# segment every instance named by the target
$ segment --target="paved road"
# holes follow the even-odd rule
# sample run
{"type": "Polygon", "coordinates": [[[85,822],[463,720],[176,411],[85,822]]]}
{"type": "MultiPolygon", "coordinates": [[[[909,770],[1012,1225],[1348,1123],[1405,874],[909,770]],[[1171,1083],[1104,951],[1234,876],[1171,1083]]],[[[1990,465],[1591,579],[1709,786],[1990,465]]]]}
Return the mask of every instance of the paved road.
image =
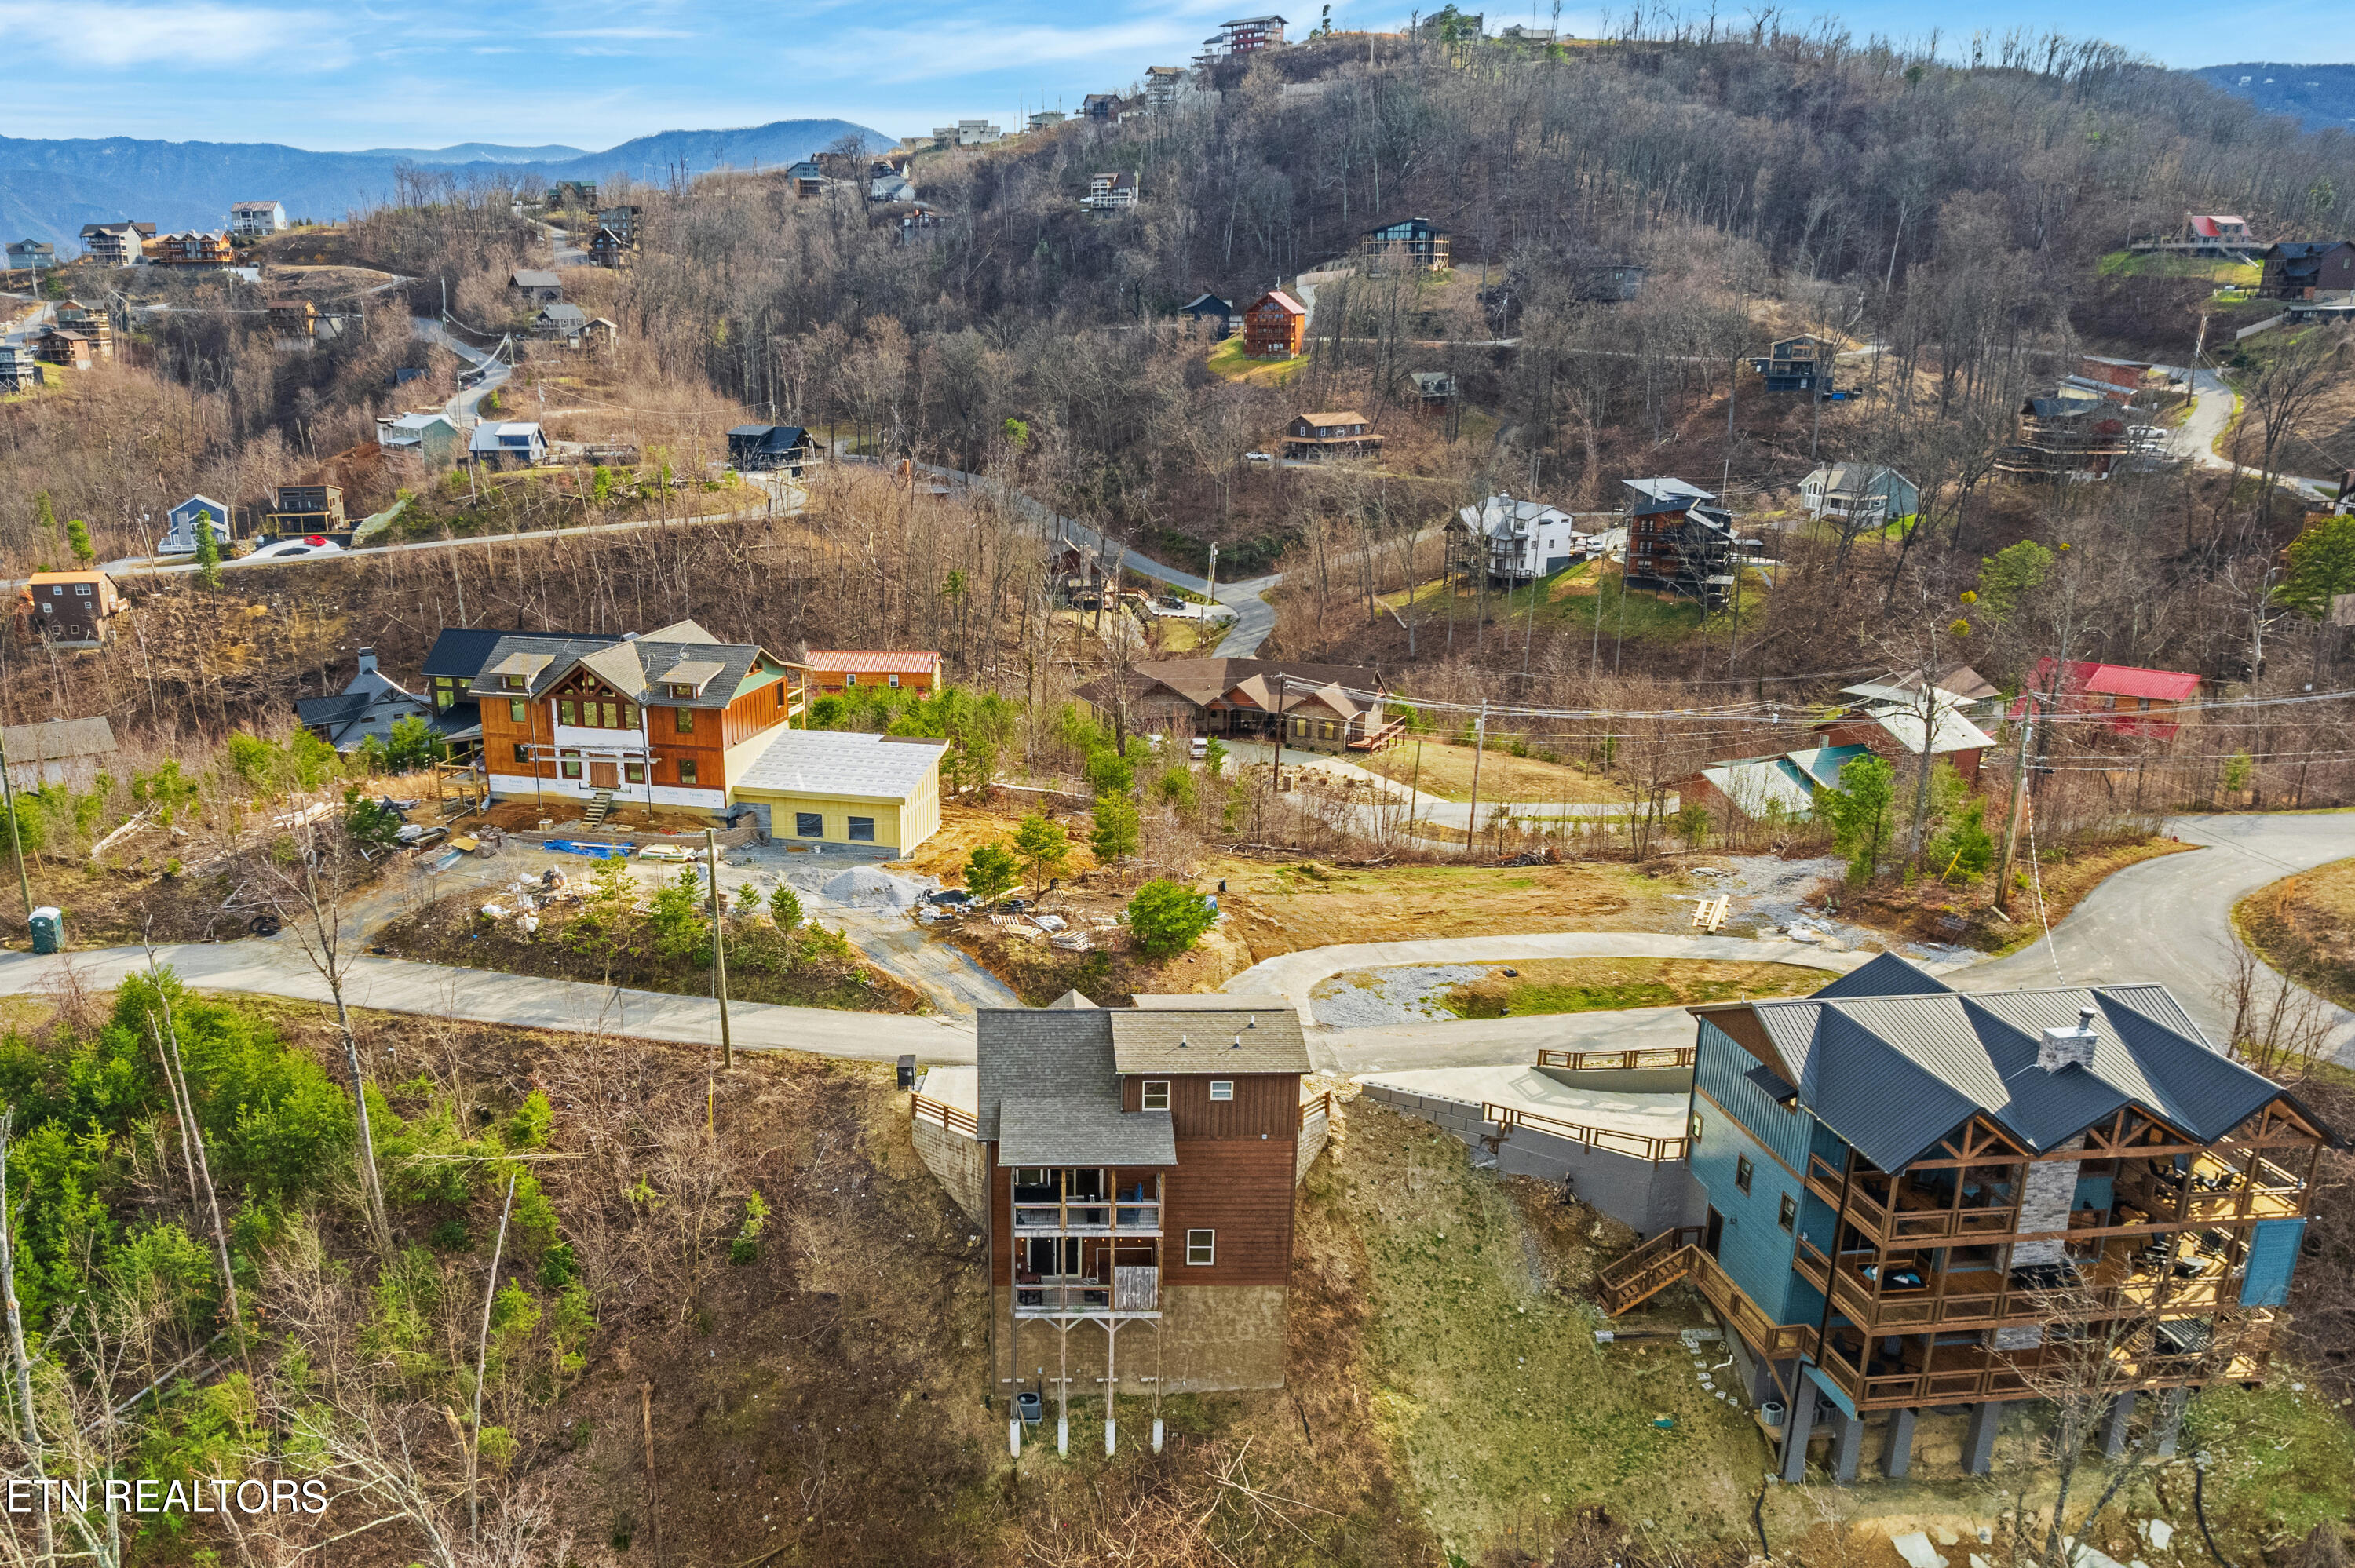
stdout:
{"type": "MultiPolygon", "coordinates": [[[[2217,471],[2236,472],[2262,480],[2262,470],[2236,464],[2217,453],[2213,446],[2230,425],[2234,401],[2231,388],[2217,372],[2203,368],[2191,373],[2195,400],[2189,418],[2169,437],[2169,450],[2175,456],[2188,458],[2200,467],[2217,471]]],[[[2336,500],[2335,488],[2328,488],[2322,480],[2284,474],[2275,476],[2277,483],[2309,502],[2328,505],[2336,500]]],[[[2186,373],[2181,367],[2161,367],[2179,379],[2186,373]]]]}
{"type": "MultiPolygon", "coordinates": [[[[354,1006],[541,1029],[597,1031],[714,1047],[719,1044],[718,1006],[712,1001],[363,956],[354,963],[346,981],[346,1001],[354,1006]]],[[[730,1009],[733,1041],[746,1049],[790,1049],[860,1060],[889,1060],[911,1051],[929,1061],[972,1061],[971,1026],[943,1020],[736,1002],[730,1009]]],[[[155,959],[197,989],[328,1001],[328,991],[288,934],[273,939],[158,947],[155,959]]],[[[70,955],[69,961],[87,985],[104,990],[145,969],[146,956],[138,948],[114,948],[70,955]]],[[[46,991],[60,960],[10,952],[0,956],[0,993],[46,991]]]]}
{"type": "MultiPolygon", "coordinates": [[[[1951,980],[1969,988],[2005,989],[2135,980],[2163,982],[2212,1040],[2222,1041],[2232,1019],[2216,994],[2230,972],[2236,940],[2229,926],[2232,904],[2278,877],[2355,855],[2355,812],[2184,817],[2174,821],[2173,832],[2203,849],[2138,863],[2109,877],[2054,929],[2051,940],[1957,972],[1951,980]]],[[[2355,1016],[2334,1007],[2329,1049],[2337,1059],[2355,1065],[2355,1016]]]]}
{"type": "Polygon", "coordinates": [[[413,316],[413,335],[432,341],[457,355],[466,364],[476,379],[448,400],[442,411],[463,430],[480,423],[479,406],[487,395],[505,384],[511,376],[513,367],[489,352],[474,347],[449,332],[442,323],[426,316],[413,316]]]}

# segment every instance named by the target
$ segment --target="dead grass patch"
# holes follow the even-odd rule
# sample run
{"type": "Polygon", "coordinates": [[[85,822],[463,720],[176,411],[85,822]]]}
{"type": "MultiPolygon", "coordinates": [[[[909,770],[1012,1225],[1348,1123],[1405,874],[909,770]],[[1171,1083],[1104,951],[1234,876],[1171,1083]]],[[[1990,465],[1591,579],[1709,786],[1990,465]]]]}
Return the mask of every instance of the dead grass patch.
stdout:
{"type": "Polygon", "coordinates": [[[1477,755],[1472,747],[1412,736],[1392,748],[1355,760],[1369,770],[1401,783],[1411,783],[1422,792],[1454,802],[1471,800],[1474,759],[1478,755],[1480,800],[1521,804],[1626,802],[1631,797],[1614,781],[1576,767],[1492,748],[1477,755]]]}
{"type": "Polygon", "coordinates": [[[1197,879],[1204,886],[1227,885],[1221,900],[1256,961],[1302,948],[1335,944],[1569,930],[1676,930],[1689,923],[1689,908],[1673,897],[1683,886],[1681,876],[1651,874],[1618,863],[1585,862],[1524,867],[1394,866],[1347,868],[1304,861],[1276,863],[1210,856],[1197,879]]]}
{"type": "Polygon", "coordinates": [[[2355,1007],[2355,860],[2345,860],[2278,880],[2246,897],[2234,908],[2234,920],[2245,939],[2272,967],[2343,1007],[2355,1007]]]}

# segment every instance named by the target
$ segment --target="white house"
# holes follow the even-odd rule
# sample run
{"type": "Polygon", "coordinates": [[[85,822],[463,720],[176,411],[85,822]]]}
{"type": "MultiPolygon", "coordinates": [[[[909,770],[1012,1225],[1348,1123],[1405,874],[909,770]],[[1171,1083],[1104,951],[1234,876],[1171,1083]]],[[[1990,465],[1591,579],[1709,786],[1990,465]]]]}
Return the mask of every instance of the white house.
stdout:
{"type": "Polygon", "coordinates": [[[544,461],[549,446],[540,425],[535,422],[485,420],[474,426],[468,442],[469,458],[496,466],[509,464],[529,467],[544,461]]]}
{"type": "Polygon", "coordinates": [[[1811,517],[1830,516],[1870,523],[1884,523],[1917,514],[1921,496],[1917,486],[1892,469],[1861,464],[1843,463],[1817,468],[1801,482],[1801,497],[1811,517]]]}
{"type": "Polygon", "coordinates": [[[917,198],[916,188],[905,175],[895,169],[871,175],[868,184],[868,200],[879,203],[913,203],[917,198]]]}
{"type": "Polygon", "coordinates": [[[1575,519],[1549,503],[1519,500],[1499,493],[1476,506],[1465,506],[1459,513],[1459,524],[1485,544],[1491,576],[1526,581],[1561,570],[1593,553],[1594,540],[1578,528],[1575,519]]]}
{"type": "Polygon", "coordinates": [[[229,507],[201,493],[188,498],[169,511],[169,529],[157,546],[157,555],[193,555],[197,551],[198,528],[208,523],[217,544],[226,549],[232,540],[229,507]]]}
{"type": "Polygon", "coordinates": [[[273,200],[233,203],[229,217],[229,232],[236,237],[258,237],[282,231],[290,226],[282,204],[273,200]]]}

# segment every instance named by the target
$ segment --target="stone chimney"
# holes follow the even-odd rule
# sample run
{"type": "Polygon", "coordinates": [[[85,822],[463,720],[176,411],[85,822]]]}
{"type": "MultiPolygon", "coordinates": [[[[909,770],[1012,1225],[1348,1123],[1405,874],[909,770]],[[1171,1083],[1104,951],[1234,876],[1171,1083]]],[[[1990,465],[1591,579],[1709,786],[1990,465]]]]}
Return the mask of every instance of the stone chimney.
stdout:
{"type": "Polygon", "coordinates": [[[378,661],[372,648],[363,647],[358,650],[357,657],[357,673],[361,674],[374,673],[378,669],[378,661]]]}
{"type": "Polygon", "coordinates": [[[2096,1009],[2092,1004],[2081,1007],[2080,1018],[2076,1028],[2048,1028],[2042,1032],[2038,1053],[2038,1065],[2048,1074],[2056,1074],[2072,1065],[2089,1069],[2093,1062],[2097,1036],[2092,1026],[2096,1009]]]}

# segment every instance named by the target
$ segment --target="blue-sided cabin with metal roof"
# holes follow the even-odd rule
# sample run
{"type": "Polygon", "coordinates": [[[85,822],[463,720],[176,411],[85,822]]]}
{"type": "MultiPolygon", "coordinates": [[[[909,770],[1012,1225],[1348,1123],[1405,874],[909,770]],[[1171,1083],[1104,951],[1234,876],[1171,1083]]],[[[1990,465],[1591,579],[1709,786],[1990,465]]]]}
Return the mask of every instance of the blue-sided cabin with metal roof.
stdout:
{"type": "Polygon", "coordinates": [[[1753,1393],[1785,1402],[1784,1477],[1802,1479],[1819,1404],[1829,1414],[1834,1478],[1853,1478],[1863,1422],[1885,1420],[1884,1463],[1892,1476],[1910,1466],[1913,1419],[1925,1406],[1971,1405],[1965,1468],[1985,1474],[2004,1404],[2051,1395],[2058,1381],[2093,1379],[2115,1397],[2102,1438],[2113,1453],[2126,1441],[2137,1395],[2160,1393],[2148,1439],[2169,1452],[2187,1390],[2265,1375],[2298,1255],[2319,1151],[2336,1138],[2292,1093],[2212,1047],[2164,987],[2149,983],[1964,994],[1894,955],[1883,955],[1807,998],[1700,1006],[1689,1125],[1691,1172],[1707,1201],[1701,1225],[1661,1233],[1604,1273],[1601,1295],[1614,1315],[1678,1279],[1691,1278],[1757,1361],[1753,1393]]]}

